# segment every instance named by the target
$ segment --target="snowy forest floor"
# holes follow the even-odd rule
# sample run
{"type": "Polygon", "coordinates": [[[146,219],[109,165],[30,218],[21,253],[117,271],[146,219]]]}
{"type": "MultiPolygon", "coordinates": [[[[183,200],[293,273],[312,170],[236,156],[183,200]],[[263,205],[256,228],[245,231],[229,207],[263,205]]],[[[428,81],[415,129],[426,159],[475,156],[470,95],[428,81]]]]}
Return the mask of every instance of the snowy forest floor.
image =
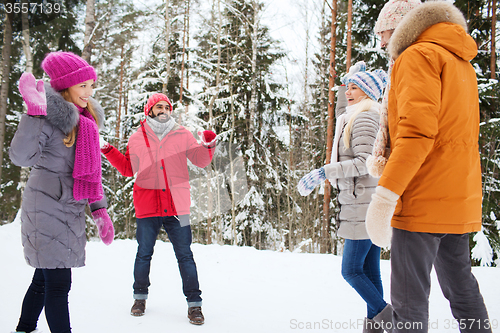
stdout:
{"type": "MultiPolygon", "coordinates": [[[[152,263],[150,292],[144,317],[132,317],[129,313],[132,302],[132,273],[137,243],[133,240],[115,240],[109,247],[98,241],[90,241],[87,246],[87,267],[73,269],[73,282],[70,297],[71,322],[74,333],[128,332],[132,333],[147,332],[225,332],[252,333],[312,331],[321,332],[361,332],[361,322],[366,313],[366,307],[363,301],[343,279],[340,272],[341,257],[323,254],[285,253],[258,250],[247,247],[193,244],[192,248],[198,268],[204,304],[203,309],[206,319],[205,325],[199,327],[189,324],[186,316],[187,308],[181,287],[181,281],[171,243],[157,242],[152,263]]],[[[20,222],[16,221],[0,227],[0,261],[1,273],[0,333],[14,331],[20,312],[21,304],[34,270],[25,263],[20,238],[20,222]]],[[[479,282],[490,316],[500,326],[500,268],[474,267],[473,271],[479,282]]],[[[430,332],[459,332],[453,326],[452,317],[447,301],[442,295],[434,272],[430,301],[430,332]]],[[[389,300],[390,263],[383,259],[381,266],[386,300],[389,300]]],[[[38,326],[42,333],[50,333],[43,312],[38,326]]],[[[498,327],[494,332],[500,332],[498,327]]]]}

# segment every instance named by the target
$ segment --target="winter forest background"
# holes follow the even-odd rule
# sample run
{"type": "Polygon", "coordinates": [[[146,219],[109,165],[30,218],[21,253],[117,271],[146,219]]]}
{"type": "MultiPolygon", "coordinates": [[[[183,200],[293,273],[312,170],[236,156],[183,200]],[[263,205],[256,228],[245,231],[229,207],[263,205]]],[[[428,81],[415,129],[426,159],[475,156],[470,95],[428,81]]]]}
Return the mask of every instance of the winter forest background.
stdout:
{"type": "MultiPolygon", "coordinates": [[[[60,50],[74,52],[86,58],[97,70],[99,76],[94,95],[106,111],[106,130],[100,134],[124,153],[128,138],[143,118],[143,107],[150,92],[165,92],[173,101],[176,120],[195,134],[201,129],[211,129],[219,135],[218,147],[212,164],[203,170],[190,165],[193,209],[191,213],[194,242],[228,244],[283,251],[322,252],[341,253],[342,240],[336,237],[336,211],[335,192],[328,186],[316,189],[309,197],[301,197],[295,187],[304,174],[323,165],[327,157],[327,133],[331,44],[335,46],[335,87],[345,72],[348,55],[347,36],[348,0],[107,0],[3,1],[0,7],[2,63],[0,101],[0,225],[12,222],[20,208],[22,190],[29,171],[13,165],[8,156],[9,146],[23,110],[22,99],[17,88],[19,77],[25,71],[33,72],[38,79],[45,76],[39,65],[47,52],[60,50]],[[332,200],[324,207],[325,187],[332,200]],[[332,44],[332,17],[336,28],[332,44]]],[[[475,264],[496,265],[500,254],[500,178],[500,97],[499,67],[494,43],[499,41],[498,0],[458,0],[454,3],[464,14],[480,52],[472,63],[478,75],[481,117],[480,145],[483,176],[483,231],[471,236],[471,253],[475,264]]],[[[351,63],[364,59],[369,68],[387,68],[387,56],[373,32],[373,27],[385,0],[353,0],[352,20],[351,63]]],[[[132,197],[133,178],[122,177],[103,157],[103,174],[110,215],[114,222],[117,238],[134,238],[135,221],[132,197]]],[[[96,228],[88,216],[88,237],[96,237],[96,228]]]]}

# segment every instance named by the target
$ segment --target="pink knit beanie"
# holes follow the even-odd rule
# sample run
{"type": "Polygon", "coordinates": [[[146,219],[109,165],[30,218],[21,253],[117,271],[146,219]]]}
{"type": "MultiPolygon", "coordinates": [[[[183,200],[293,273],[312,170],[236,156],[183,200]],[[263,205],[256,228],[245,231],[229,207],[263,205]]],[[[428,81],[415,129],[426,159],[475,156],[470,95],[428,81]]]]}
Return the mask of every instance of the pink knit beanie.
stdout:
{"type": "Polygon", "coordinates": [[[379,34],[384,31],[389,30],[394,30],[405,15],[412,9],[416,7],[421,4],[420,0],[389,0],[384,6],[381,10],[374,29],[375,33],[379,34]]]}
{"type": "Polygon", "coordinates": [[[170,108],[170,111],[173,111],[173,107],[168,97],[165,95],[161,93],[156,93],[149,97],[149,98],[144,108],[145,115],[148,116],[151,109],[154,105],[160,101],[165,101],[169,104],[170,108]]]}
{"type": "Polygon", "coordinates": [[[70,52],[53,52],[48,54],[42,62],[41,67],[51,79],[50,84],[56,91],[60,91],[85,81],[92,79],[95,81],[97,80],[97,75],[93,67],[89,65],[86,61],[77,55],[70,52]]]}

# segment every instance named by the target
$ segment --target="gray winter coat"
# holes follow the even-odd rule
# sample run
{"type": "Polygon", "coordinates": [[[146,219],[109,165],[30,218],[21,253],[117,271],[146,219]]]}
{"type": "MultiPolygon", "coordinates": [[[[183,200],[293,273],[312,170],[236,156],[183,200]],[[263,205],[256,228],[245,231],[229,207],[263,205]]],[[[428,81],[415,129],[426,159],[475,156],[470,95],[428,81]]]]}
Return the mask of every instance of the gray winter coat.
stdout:
{"type": "MultiPolygon", "coordinates": [[[[31,172],[23,194],[21,220],[22,240],[25,258],[28,264],[36,268],[44,268],[48,269],[80,267],[85,265],[85,247],[86,243],[85,222],[85,207],[87,200],[74,201],[73,192],[74,179],[72,175],[75,156],[75,145],[67,148],[62,141],[65,137],[79,121],[79,112],[75,105],[67,101],[46,82],[45,87],[47,99],[47,116],[39,118],[23,115],[11,144],[9,154],[12,161],[15,165],[26,167],[32,166],[31,172]]],[[[103,124],[104,112],[95,100],[91,100],[100,120],[98,124],[103,124]]],[[[92,211],[106,206],[106,199],[91,204],[92,211]]]]}
{"type": "MultiPolygon", "coordinates": [[[[369,239],[366,229],[365,224],[366,211],[371,200],[371,196],[374,192],[378,182],[378,178],[371,177],[368,172],[365,162],[367,157],[371,154],[374,141],[376,137],[379,125],[379,121],[378,104],[374,103],[370,110],[360,113],[355,120],[351,132],[350,148],[345,149],[343,131],[339,141],[338,154],[338,159],[339,163],[331,163],[329,167],[325,167],[327,178],[330,173],[339,177],[333,181],[333,185],[336,184],[339,191],[337,198],[340,205],[340,211],[338,217],[340,224],[337,234],[341,237],[354,240],[363,239],[369,239]]],[[[342,100],[343,95],[345,100],[344,91],[339,91],[339,105],[345,105],[342,100]]],[[[336,110],[337,117],[344,113],[344,110],[336,110]]]]}

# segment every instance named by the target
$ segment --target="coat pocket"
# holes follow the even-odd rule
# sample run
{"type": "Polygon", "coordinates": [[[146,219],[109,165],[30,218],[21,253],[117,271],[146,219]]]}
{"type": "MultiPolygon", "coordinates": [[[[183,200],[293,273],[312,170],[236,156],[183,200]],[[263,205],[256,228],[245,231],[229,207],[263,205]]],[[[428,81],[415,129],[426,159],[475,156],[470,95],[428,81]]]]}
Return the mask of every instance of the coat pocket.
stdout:
{"type": "Polygon", "coordinates": [[[184,178],[176,177],[170,177],[169,180],[170,189],[172,200],[176,210],[177,214],[189,214],[190,207],[191,203],[190,192],[190,187],[189,180],[184,178]]]}
{"type": "Polygon", "coordinates": [[[135,185],[133,189],[133,197],[134,205],[137,217],[139,217],[150,214],[156,213],[158,210],[158,199],[157,190],[149,189],[145,189],[135,185]]]}

